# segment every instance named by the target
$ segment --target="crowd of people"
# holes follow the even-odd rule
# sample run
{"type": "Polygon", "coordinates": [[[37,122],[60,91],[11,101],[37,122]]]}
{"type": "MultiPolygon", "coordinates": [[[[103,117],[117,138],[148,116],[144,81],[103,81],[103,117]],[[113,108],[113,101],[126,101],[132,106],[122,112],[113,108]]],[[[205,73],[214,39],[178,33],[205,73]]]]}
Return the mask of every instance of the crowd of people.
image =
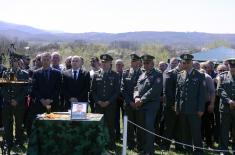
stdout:
{"type": "MultiPolygon", "coordinates": [[[[235,137],[235,89],[235,59],[229,59],[216,66],[212,61],[201,62],[193,61],[193,55],[187,54],[183,54],[179,58],[171,58],[169,63],[162,61],[156,66],[154,62],[155,57],[147,54],[140,56],[134,53],[130,55],[130,64],[124,64],[122,59],[116,59],[113,66],[113,57],[108,54],[103,54],[99,57],[92,57],[90,60],[90,70],[85,69],[84,64],[84,58],[76,55],[67,57],[63,65],[61,62],[61,56],[58,52],[50,53],[45,52],[36,56],[31,62],[29,57],[22,59],[16,58],[12,59],[11,71],[15,73],[15,78],[19,81],[28,81],[30,85],[24,85],[12,87],[1,85],[1,124],[4,130],[4,139],[6,143],[6,149],[11,150],[13,146],[24,150],[24,130],[30,135],[33,121],[37,115],[46,112],[50,106],[50,111],[68,111],[71,107],[71,102],[88,102],[91,113],[99,113],[104,114],[104,123],[108,130],[109,138],[107,149],[112,150],[116,149],[116,141],[121,141],[121,134],[120,123],[124,114],[128,116],[128,120],[150,131],[167,138],[186,144],[201,147],[214,148],[215,143],[219,144],[219,149],[228,151],[229,139],[235,137]]],[[[171,142],[160,138],[142,130],[131,123],[128,123],[128,130],[127,145],[129,150],[135,150],[143,154],[154,154],[156,144],[162,150],[170,150],[171,142]]],[[[183,152],[192,152],[195,154],[202,154],[203,150],[198,148],[194,149],[185,145],[180,145],[176,143],[175,150],[183,152]]],[[[6,78],[9,74],[9,70],[2,63],[0,58],[0,74],[2,78],[6,78]]],[[[235,142],[232,147],[235,151],[235,142]]]]}

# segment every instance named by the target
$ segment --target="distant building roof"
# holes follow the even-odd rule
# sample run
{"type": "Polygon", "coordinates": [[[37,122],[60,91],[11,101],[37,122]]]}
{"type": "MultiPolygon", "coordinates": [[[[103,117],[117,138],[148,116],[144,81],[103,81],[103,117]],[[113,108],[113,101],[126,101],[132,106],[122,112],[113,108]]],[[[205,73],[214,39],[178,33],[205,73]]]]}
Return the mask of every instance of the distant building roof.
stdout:
{"type": "Polygon", "coordinates": [[[194,60],[203,61],[211,60],[212,61],[223,61],[230,58],[235,58],[235,50],[230,48],[220,47],[218,48],[210,49],[206,51],[201,51],[193,54],[194,58],[194,60]]]}

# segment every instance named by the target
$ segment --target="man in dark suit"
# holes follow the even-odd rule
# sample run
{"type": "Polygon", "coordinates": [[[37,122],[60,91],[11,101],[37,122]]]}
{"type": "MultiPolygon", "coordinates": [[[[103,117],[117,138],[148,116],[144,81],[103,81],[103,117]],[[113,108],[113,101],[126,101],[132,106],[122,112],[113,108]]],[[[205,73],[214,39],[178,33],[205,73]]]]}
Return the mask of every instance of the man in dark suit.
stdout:
{"type": "Polygon", "coordinates": [[[43,53],[42,56],[42,68],[36,70],[33,76],[33,84],[32,89],[35,100],[35,105],[37,108],[36,112],[37,114],[45,112],[47,108],[45,108],[49,105],[51,105],[51,110],[53,111],[57,111],[58,109],[59,96],[61,81],[61,73],[57,70],[50,67],[50,63],[51,55],[48,53],[43,53]]]}
{"type": "Polygon", "coordinates": [[[65,98],[65,106],[64,110],[67,110],[71,108],[71,102],[87,102],[88,100],[88,93],[90,86],[90,76],[89,72],[86,71],[81,68],[82,66],[81,58],[78,56],[73,56],[71,60],[71,63],[72,69],[67,70],[63,72],[63,94],[65,98]]]}
{"type": "Polygon", "coordinates": [[[30,108],[31,112],[29,124],[29,129],[30,131],[32,120],[32,119],[36,117],[37,114],[43,113],[50,109],[50,111],[58,111],[59,106],[58,101],[59,103],[59,97],[61,82],[61,75],[60,71],[57,70],[50,67],[51,57],[50,53],[43,53],[41,56],[42,68],[40,68],[34,72],[32,80],[32,94],[34,101],[30,108]]]}

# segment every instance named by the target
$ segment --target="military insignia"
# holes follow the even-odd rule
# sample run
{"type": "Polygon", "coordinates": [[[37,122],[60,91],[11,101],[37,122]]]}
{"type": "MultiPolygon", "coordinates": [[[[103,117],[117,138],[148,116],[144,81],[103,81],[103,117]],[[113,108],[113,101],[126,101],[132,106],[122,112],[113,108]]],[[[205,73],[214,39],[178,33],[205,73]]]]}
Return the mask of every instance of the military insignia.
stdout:
{"type": "Polygon", "coordinates": [[[206,82],[207,81],[203,80],[203,86],[206,86],[206,82]]]}
{"type": "Polygon", "coordinates": [[[157,78],[157,83],[160,83],[161,82],[161,78],[157,78]]]}
{"type": "Polygon", "coordinates": [[[145,57],[144,55],[144,60],[147,60],[148,58],[147,54],[145,57]]]}

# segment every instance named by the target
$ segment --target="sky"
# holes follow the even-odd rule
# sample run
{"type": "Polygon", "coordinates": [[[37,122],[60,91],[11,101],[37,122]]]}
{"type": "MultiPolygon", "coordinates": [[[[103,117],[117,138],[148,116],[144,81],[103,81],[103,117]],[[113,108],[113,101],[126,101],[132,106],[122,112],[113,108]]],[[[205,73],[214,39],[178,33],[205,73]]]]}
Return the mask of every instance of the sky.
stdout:
{"type": "Polygon", "coordinates": [[[0,21],[1,21],[32,26],[38,28],[48,30],[77,33],[90,32],[99,32],[116,33],[140,31],[166,31],[189,32],[225,33],[235,33],[235,0],[0,0],[0,21]]]}

